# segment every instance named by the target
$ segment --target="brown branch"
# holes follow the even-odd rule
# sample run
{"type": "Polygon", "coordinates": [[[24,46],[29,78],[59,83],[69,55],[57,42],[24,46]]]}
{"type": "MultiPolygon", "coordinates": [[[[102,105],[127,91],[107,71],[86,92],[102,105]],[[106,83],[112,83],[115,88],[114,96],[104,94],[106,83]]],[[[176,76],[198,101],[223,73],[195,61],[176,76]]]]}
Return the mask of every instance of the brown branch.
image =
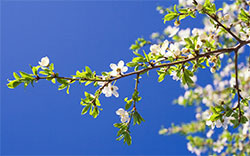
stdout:
{"type": "Polygon", "coordinates": [[[235,82],[236,80],[235,84],[236,82],[235,88],[237,92],[238,100],[238,105],[235,107],[238,108],[239,114],[239,122],[240,124],[242,114],[241,111],[240,103],[242,96],[241,98],[239,86],[238,73],[238,49],[236,49],[235,52],[235,58],[234,62],[235,66],[235,82]]]}
{"type": "Polygon", "coordinates": [[[234,34],[230,29],[231,28],[228,28],[221,23],[218,19],[218,18],[214,13],[213,15],[209,14],[204,8],[204,13],[206,14],[212,19],[217,22],[218,26],[220,26],[224,29],[231,35],[239,42],[241,42],[239,43],[244,42],[238,37],[236,37],[238,36],[234,34]]]}
{"type": "MultiPolygon", "coordinates": [[[[178,61],[166,63],[163,63],[159,65],[149,66],[148,68],[144,68],[140,70],[128,73],[112,78],[103,80],[103,79],[82,78],[78,78],[60,77],[55,77],[53,78],[60,79],[64,79],[74,81],[94,81],[94,82],[98,81],[103,82],[112,82],[119,79],[133,75],[140,74],[144,72],[146,72],[150,70],[164,67],[168,67],[173,66],[179,64],[184,64],[187,62],[189,62],[200,58],[207,57],[211,55],[216,54],[230,53],[234,51],[239,49],[245,45],[250,43],[250,39],[249,41],[243,41],[239,43],[234,47],[221,49],[216,50],[207,52],[205,53],[199,54],[199,55],[192,58],[190,58],[178,61]]],[[[39,79],[45,79],[50,78],[52,77],[39,77],[39,79]]],[[[98,77],[100,77],[99,75],[98,77]]]]}

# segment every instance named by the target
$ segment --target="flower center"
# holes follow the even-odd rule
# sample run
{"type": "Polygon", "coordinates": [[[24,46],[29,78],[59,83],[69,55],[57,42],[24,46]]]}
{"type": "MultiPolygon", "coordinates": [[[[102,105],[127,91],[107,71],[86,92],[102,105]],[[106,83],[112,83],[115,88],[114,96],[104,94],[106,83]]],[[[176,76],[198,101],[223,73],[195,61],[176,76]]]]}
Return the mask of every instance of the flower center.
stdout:
{"type": "Polygon", "coordinates": [[[116,69],[117,73],[121,73],[121,68],[118,68],[116,69]]]}

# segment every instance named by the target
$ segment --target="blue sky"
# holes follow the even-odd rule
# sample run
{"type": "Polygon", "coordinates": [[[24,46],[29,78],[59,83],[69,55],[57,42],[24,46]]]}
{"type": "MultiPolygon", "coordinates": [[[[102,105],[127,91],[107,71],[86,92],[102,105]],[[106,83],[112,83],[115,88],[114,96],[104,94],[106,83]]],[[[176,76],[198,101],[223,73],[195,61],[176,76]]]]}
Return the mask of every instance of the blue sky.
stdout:
{"type": "MultiPolygon", "coordinates": [[[[6,88],[7,79],[12,77],[12,72],[24,71],[31,72],[29,64],[36,66],[41,57],[48,56],[55,65],[55,71],[64,76],[74,75],[75,71],[83,69],[85,65],[98,72],[109,71],[109,63],[118,63],[122,58],[126,63],[130,61],[134,54],[128,49],[137,37],[149,38],[151,32],[162,31],[167,25],[172,23],[163,24],[162,17],[155,9],[158,4],[168,6],[174,4],[168,1],[164,2],[144,1],[38,1],[2,1],[1,6],[1,134],[1,151],[3,155],[87,155],[113,154],[120,155],[140,154],[186,155],[191,154],[187,151],[185,137],[180,135],[164,136],[157,135],[161,125],[170,126],[173,121],[178,124],[194,119],[194,109],[173,105],[172,101],[184,92],[180,87],[179,83],[168,78],[162,83],[157,83],[157,75],[155,71],[150,72],[150,77],[144,76],[139,87],[140,95],[144,98],[138,105],[138,110],[146,121],[140,126],[132,126],[133,145],[129,146],[115,140],[117,131],[113,124],[120,121],[115,112],[119,107],[124,107],[124,98],[132,95],[134,84],[133,76],[121,80],[116,83],[119,88],[120,97],[105,98],[102,94],[101,99],[103,110],[96,120],[87,115],[81,116],[81,108],[80,101],[85,90],[94,92],[94,88],[76,84],[71,86],[70,95],[67,95],[65,91],[57,91],[58,86],[46,81],[39,81],[34,88],[30,86],[24,89],[22,85],[13,90],[6,88]]],[[[198,73],[198,83],[203,84],[210,82],[212,76],[206,69],[198,73]]],[[[186,19],[184,27],[194,27],[194,19],[186,19]]],[[[195,22],[195,27],[202,27],[202,22],[199,20],[195,22]]]]}

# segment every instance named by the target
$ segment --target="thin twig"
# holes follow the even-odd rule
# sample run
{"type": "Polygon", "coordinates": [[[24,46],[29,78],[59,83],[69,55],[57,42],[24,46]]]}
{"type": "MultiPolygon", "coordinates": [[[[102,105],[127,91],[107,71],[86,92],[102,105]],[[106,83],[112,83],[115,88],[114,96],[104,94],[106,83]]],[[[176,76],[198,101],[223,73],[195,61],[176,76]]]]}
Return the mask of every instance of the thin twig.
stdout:
{"type": "MultiPolygon", "coordinates": [[[[201,58],[211,56],[209,55],[217,54],[230,53],[244,46],[245,45],[250,43],[250,39],[249,41],[245,41],[238,43],[235,47],[220,49],[200,54],[199,55],[192,58],[188,58],[183,60],[166,63],[163,63],[159,65],[149,66],[148,68],[144,68],[140,70],[124,74],[113,78],[107,79],[100,79],[82,78],[78,78],[60,77],[55,77],[53,78],[59,79],[63,79],[75,81],[92,81],[97,82],[95,81],[108,82],[112,82],[119,79],[133,75],[140,74],[144,72],[146,72],[150,70],[159,68],[173,66],[178,64],[182,64],[188,62],[201,58]]],[[[52,77],[39,77],[39,79],[45,79],[50,78],[52,77]]]]}
{"type": "Polygon", "coordinates": [[[231,35],[239,42],[241,42],[239,43],[244,42],[238,37],[236,37],[238,36],[234,34],[230,29],[231,28],[228,28],[221,23],[218,19],[216,15],[213,15],[209,14],[205,9],[204,12],[206,14],[215,21],[217,22],[218,26],[220,26],[224,29],[231,35]]]}
{"type": "Polygon", "coordinates": [[[234,62],[235,66],[235,82],[236,80],[235,84],[236,82],[235,88],[237,92],[238,100],[238,105],[235,107],[238,108],[239,114],[239,122],[240,124],[242,114],[241,112],[241,108],[240,103],[242,96],[241,98],[239,86],[238,73],[238,49],[236,49],[235,52],[235,58],[234,62]]]}

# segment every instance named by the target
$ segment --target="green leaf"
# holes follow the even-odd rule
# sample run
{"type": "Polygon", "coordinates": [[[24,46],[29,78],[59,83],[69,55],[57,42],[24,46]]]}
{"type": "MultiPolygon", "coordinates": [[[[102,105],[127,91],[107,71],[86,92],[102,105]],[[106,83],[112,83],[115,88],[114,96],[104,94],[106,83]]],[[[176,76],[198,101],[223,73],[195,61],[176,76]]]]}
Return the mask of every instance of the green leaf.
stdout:
{"type": "Polygon", "coordinates": [[[50,71],[53,71],[54,69],[54,64],[52,62],[49,67],[50,71]]]}
{"type": "Polygon", "coordinates": [[[164,24],[166,21],[170,21],[178,17],[178,14],[173,12],[171,13],[170,13],[164,16],[164,24]]]}
{"type": "Polygon", "coordinates": [[[92,104],[89,104],[85,107],[84,107],[81,113],[81,115],[83,115],[87,113],[91,105],[92,104]]]}
{"type": "Polygon", "coordinates": [[[57,78],[57,82],[63,84],[67,85],[68,83],[68,81],[64,79],[60,78],[57,78]]]}
{"type": "Polygon", "coordinates": [[[86,86],[92,83],[92,81],[88,81],[85,83],[85,87],[86,86]]]}
{"type": "Polygon", "coordinates": [[[92,73],[91,69],[87,66],[85,66],[85,69],[87,73],[92,74],[92,73]]]}
{"type": "Polygon", "coordinates": [[[56,83],[56,79],[54,78],[50,81],[54,84],[56,83]]]}
{"type": "Polygon", "coordinates": [[[63,90],[64,89],[69,85],[65,84],[63,84],[59,86],[58,90],[63,90]]]}
{"type": "Polygon", "coordinates": [[[146,58],[140,57],[136,57],[132,59],[132,62],[136,63],[139,62],[146,62],[145,59],[146,58]]]}
{"type": "Polygon", "coordinates": [[[45,75],[49,75],[49,73],[45,71],[40,71],[39,74],[45,75]]]}
{"type": "Polygon", "coordinates": [[[35,79],[31,76],[31,75],[21,71],[19,72],[23,78],[35,79]]]}
{"type": "Polygon", "coordinates": [[[150,62],[150,60],[148,56],[143,49],[143,52],[147,62],[150,62]]]}
{"type": "Polygon", "coordinates": [[[94,107],[92,115],[95,119],[99,114],[99,111],[97,107],[94,107]]]}
{"type": "Polygon", "coordinates": [[[166,75],[166,73],[161,73],[163,74],[160,74],[158,78],[158,82],[162,82],[164,79],[166,75]]]}
{"type": "Polygon", "coordinates": [[[134,67],[138,64],[135,62],[130,62],[126,64],[128,67],[134,67]]]}
{"type": "Polygon", "coordinates": [[[15,79],[19,79],[21,77],[15,72],[13,72],[13,75],[15,79]]]}
{"type": "Polygon", "coordinates": [[[131,107],[133,99],[132,101],[132,99],[130,100],[126,100],[129,98],[125,98],[124,101],[126,102],[125,109],[127,110],[131,107]]]}
{"type": "Polygon", "coordinates": [[[21,84],[21,82],[16,80],[12,80],[14,81],[11,81],[7,84],[8,88],[12,89],[16,87],[21,84]]]}
{"type": "Polygon", "coordinates": [[[70,85],[67,85],[67,89],[66,93],[69,94],[69,91],[70,85]]]}

